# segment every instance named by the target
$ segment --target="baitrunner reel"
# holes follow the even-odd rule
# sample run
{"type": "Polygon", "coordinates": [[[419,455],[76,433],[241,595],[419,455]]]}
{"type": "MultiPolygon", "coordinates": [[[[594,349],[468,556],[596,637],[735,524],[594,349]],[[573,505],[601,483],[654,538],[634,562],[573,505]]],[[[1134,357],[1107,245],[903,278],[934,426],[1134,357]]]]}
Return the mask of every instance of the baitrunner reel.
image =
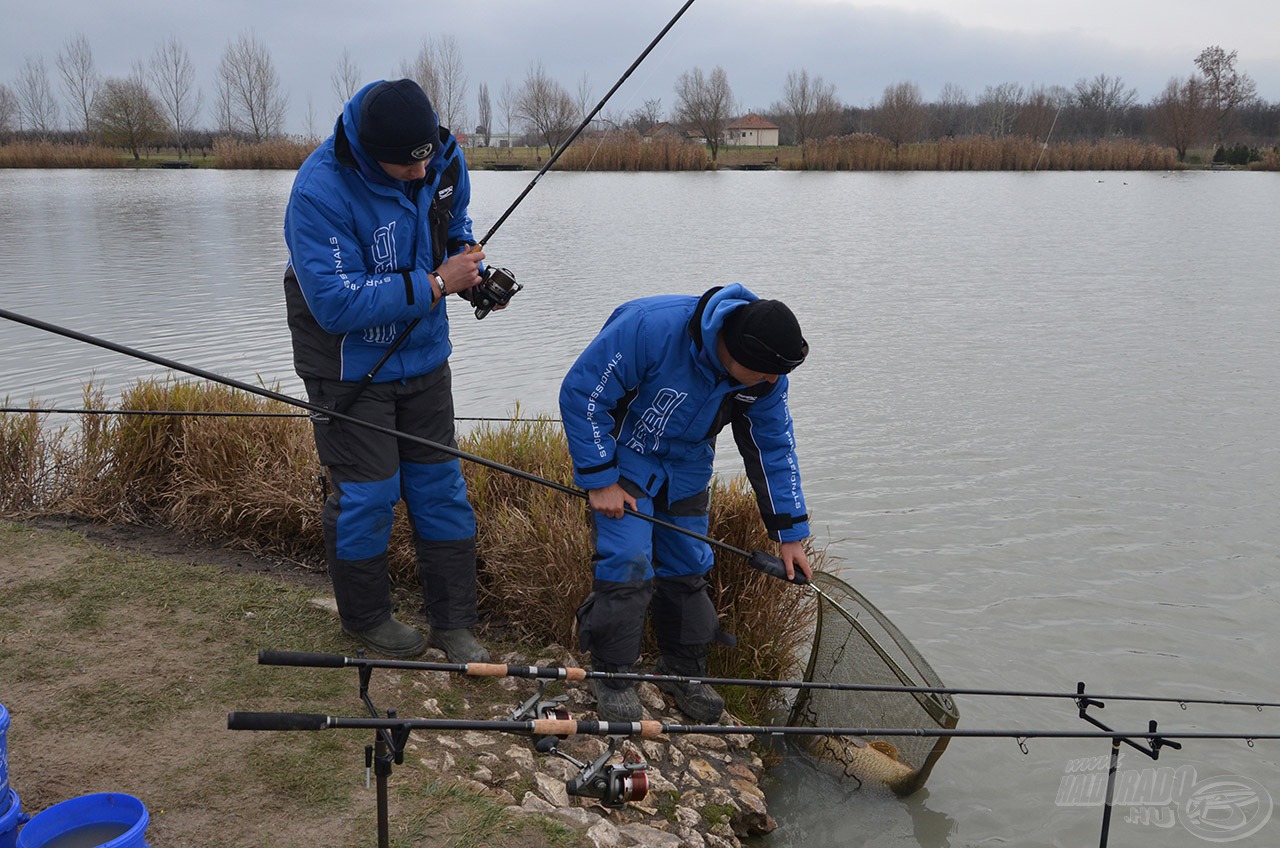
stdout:
{"type": "Polygon", "coordinates": [[[579,775],[566,782],[567,793],[571,796],[596,798],[605,807],[616,809],[624,808],[626,804],[643,800],[648,792],[647,763],[635,756],[628,754],[621,765],[609,764],[621,740],[626,737],[609,736],[609,746],[607,751],[589,765],[559,750],[556,746],[556,738],[548,736],[539,740],[535,747],[541,753],[550,753],[561,757],[580,769],[579,775]]]}
{"type": "Polygon", "coordinates": [[[475,308],[476,319],[483,319],[494,309],[506,305],[509,301],[523,286],[517,282],[513,273],[505,268],[488,267],[483,281],[472,290],[470,299],[475,308]]]}

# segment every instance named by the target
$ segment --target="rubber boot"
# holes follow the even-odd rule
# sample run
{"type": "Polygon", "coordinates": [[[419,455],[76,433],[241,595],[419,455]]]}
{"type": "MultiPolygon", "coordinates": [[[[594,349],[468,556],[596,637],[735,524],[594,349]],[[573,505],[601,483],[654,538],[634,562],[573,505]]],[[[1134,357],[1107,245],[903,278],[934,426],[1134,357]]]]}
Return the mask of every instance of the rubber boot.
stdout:
{"type": "Polygon", "coordinates": [[[432,627],[430,631],[430,645],[444,651],[449,662],[458,664],[475,663],[486,663],[490,661],[490,653],[475,638],[469,629],[462,628],[445,630],[432,627]]]}
{"type": "Polygon", "coordinates": [[[426,640],[418,629],[390,618],[377,626],[364,630],[355,630],[343,624],[342,630],[371,649],[386,656],[395,658],[416,657],[426,650],[426,640]]]}
{"type": "MultiPolygon", "coordinates": [[[[597,699],[597,714],[600,720],[612,722],[639,722],[643,716],[643,709],[633,681],[617,681],[599,678],[591,678],[591,687],[597,699]]],[[[635,670],[633,666],[593,665],[594,670],[601,671],[629,673],[635,670]]]]}
{"type": "MultiPolygon", "coordinates": [[[[678,708],[696,722],[707,724],[718,722],[724,710],[724,699],[709,685],[701,682],[685,683],[655,681],[655,685],[663,692],[672,695],[678,708]]],[[[653,674],[689,677],[706,677],[706,654],[699,657],[675,657],[661,656],[653,668],[653,674]]]]}

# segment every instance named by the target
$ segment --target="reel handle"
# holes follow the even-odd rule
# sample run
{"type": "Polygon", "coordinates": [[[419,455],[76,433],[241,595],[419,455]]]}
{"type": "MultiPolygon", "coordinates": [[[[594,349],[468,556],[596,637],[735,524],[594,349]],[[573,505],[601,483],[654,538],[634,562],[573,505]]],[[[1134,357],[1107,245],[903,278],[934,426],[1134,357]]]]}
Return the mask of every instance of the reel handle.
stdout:
{"type": "Polygon", "coordinates": [[[790,579],[787,578],[785,565],[780,558],[764,551],[756,550],[749,556],[748,565],[753,568],[771,576],[801,586],[805,585],[810,581],[798,567],[794,571],[794,577],[790,579]]]}
{"type": "Polygon", "coordinates": [[[258,664],[265,665],[306,667],[339,668],[346,666],[346,658],[341,655],[320,653],[268,650],[260,650],[258,656],[258,664]]]}
{"type": "Polygon", "coordinates": [[[321,714],[255,712],[232,711],[228,713],[227,724],[229,730],[274,731],[307,731],[328,729],[330,721],[329,716],[321,714]]]}

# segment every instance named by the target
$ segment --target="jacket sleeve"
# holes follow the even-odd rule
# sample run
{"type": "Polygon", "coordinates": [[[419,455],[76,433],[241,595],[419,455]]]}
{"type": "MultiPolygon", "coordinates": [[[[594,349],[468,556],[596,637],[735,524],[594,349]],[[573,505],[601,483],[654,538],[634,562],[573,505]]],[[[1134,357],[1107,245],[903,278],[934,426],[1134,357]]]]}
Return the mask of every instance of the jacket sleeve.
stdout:
{"type": "Polygon", "coordinates": [[[293,267],[308,307],[319,324],[328,333],[339,334],[426,316],[432,303],[429,270],[421,269],[375,274],[365,267],[362,246],[348,218],[307,194],[296,192],[291,196],[285,217],[285,237],[293,267]]]}
{"type": "Polygon", "coordinates": [[[473,233],[473,222],[469,215],[469,206],[471,190],[468,170],[460,149],[457,154],[460,161],[458,180],[452,199],[452,212],[449,229],[447,251],[448,255],[454,255],[477,241],[473,233]]]}
{"type": "Polygon", "coordinates": [[[603,488],[619,481],[614,434],[615,416],[624,398],[637,389],[646,369],[645,333],[642,313],[622,307],[613,314],[599,333],[578,358],[563,380],[560,395],[561,415],[574,468],[574,483],[586,489],[603,488]]]}
{"type": "Polygon", "coordinates": [[[787,402],[788,381],[786,375],[780,376],[772,391],[758,400],[733,421],[734,438],[743,457],[747,476],[755,491],[762,518],[771,538],[781,542],[801,541],[810,535],[808,519],[796,452],[793,425],[787,402]]]}

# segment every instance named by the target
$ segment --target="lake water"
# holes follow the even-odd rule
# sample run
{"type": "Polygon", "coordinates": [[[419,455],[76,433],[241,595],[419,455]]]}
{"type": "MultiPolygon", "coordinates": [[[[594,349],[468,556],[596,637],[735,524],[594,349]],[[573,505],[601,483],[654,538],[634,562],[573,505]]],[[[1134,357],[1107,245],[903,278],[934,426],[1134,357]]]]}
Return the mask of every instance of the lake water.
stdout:
{"type": "MultiPolygon", "coordinates": [[[[739,281],[796,309],[813,351],[793,380],[792,405],[815,529],[848,579],[894,620],[951,686],[1071,691],[1081,679],[1094,691],[1278,701],[1280,522],[1280,286],[1277,282],[1280,184],[1276,175],[1231,173],[833,174],[728,172],[700,174],[550,174],[489,243],[489,262],[510,267],[526,286],[508,311],[480,322],[453,307],[458,415],[477,417],[555,411],[559,378],[615,305],[628,298],[739,281]]],[[[302,390],[292,370],[280,277],[286,259],[279,225],[292,173],[0,171],[0,290],[7,308],[246,380],[302,390]]],[[[1104,740],[1030,741],[1025,756],[1013,740],[957,739],[943,756],[924,791],[906,800],[836,787],[789,759],[770,778],[771,809],[782,825],[768,846],[1088,845],[1097,843],[1102,809],[1057,803],[1070,761],[1108,753],[1104,740]]],[[[0,396],[73,405],[90,375],[113,396],[131,378],[159,373],[150,365],[0,321],[0,396]]],[[[1191,766],[1198,781],[1238,774],[1280,799],[1280,742],[1191,741],[1154,763],[1130,752],[1121,770],[1191,766]]],[[[1098,716],[1114,727],[1253,732],[1280,732],[1274,709],[1112,703],[1098,716]]],[[[961,697],[962,728],[1087,729],[1070,702],[961,697]]],[[[1115,809],[1112,846],[1201,845],[1207,840],[1166,805],[1115,809]]],[[[482,234],[533,175],[477,172],[472,213],[482,234]]],[[[1280,845],[1280,813],[1240,844],[1280,845]]],[[[722,471],[741,468],[732,451],[721,451],[722,471]]]]}

